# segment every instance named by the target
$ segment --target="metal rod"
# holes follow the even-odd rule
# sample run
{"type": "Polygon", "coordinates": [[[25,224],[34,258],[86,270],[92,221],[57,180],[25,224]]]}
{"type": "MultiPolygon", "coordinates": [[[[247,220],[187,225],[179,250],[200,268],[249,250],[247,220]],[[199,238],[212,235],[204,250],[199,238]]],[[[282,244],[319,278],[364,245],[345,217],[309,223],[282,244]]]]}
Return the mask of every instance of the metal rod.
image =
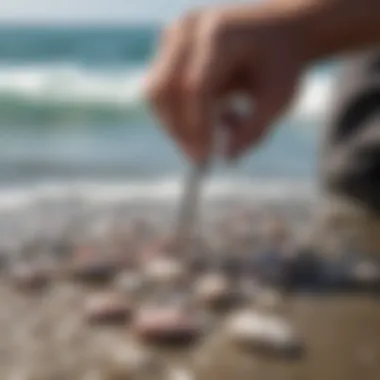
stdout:
{"type": "Polygon", "coordinates": [[[214,133],[213,149],[212,150],[213,154],[203,163],[197,165],[195,164],[191,167],[190,172],[185,181],[182,197],[179,206],[179,212],[177,218],[177,225],[174,227],[177,232],[177,237],[180,241],[191,239],[194,235],[194,230],[200,220],[198,217],[203,185],[205,178],[209,172],[210,169],[218,159],[219,152],[223,152],[222,148],[225,144],[226,134],[218,130],[218,133],[214,133]]]}
{"type": "Polygon", "coordinates": [[[188,177],[186,178],[183,193],[180,202],[178,215],[176,220],[177,224],[175,228],[177,232],[177,236],[180,240],[191,238],[198,219],[199,206],[201,198],[202,190],[204,179],[208,171],[209,165],[205,164],[200,165],[194,165],[190,170],[188,177]]]}

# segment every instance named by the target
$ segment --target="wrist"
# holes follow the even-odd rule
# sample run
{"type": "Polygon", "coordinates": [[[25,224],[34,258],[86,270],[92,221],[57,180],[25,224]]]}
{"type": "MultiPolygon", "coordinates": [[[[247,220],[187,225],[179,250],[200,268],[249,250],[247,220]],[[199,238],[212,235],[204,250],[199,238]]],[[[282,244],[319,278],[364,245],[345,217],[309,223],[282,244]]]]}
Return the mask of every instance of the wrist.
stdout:
{"type": "Polygon", "coordinates": [[[305,67],[325,58],[332,53],[337,48],[333,47],[332,38],[335,32],[336,22],[331,15],[332,11],[332,3],[336,3],[341,0],[275,0],[271,2],[277,17],[276,21],[286,36],[291,40],[300,60],[305,67]]]}
{"type": "Polygon", "coordinates": [[[328,30],[321,28],[321,20],[327,12],[325,8],[327,3],[339,1],[340,0],[270,0],[258,5],[238,7],[226,7],[222,13],[222,23],[226,26],[231,25],[231,29],[237,31],[235,41],[242,41],[241,46],[249,46],[248,40],[252,42],[254,48],[257,39],[265,39],[269,48],[275,46],[284,50],[289,54],[297,55],[300,64],[306,66],[319,59],[323,59],[327,52],[325,35],[328,34],[328,30]]]}
{"type": "Polygon", "coordinates": [[[312,63],[333,56],[353,52],[358,50],[372,47],[379,43],[380,5],[380,0],[306,0],[302,1],[294,0],[280,0],[280,2],[286,2],[299,3],[299,6],[295,5],[291,12],[289,12],[289,19],[299,44],[303,59],[307,63],[312,63]]]}

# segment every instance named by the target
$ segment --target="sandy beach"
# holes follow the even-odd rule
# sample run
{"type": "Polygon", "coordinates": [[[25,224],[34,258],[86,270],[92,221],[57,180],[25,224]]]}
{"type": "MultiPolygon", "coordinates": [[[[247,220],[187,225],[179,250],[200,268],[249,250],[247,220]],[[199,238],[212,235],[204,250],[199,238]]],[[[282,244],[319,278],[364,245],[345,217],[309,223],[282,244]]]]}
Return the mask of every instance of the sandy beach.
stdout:
{"type": "MultiPolygon", "coordinates": [[[[72,210],[65,205],[57,215],[57,206],[45,206],[42,224],[51,217],[51,226],[60,227],[62,234],[56,229],[47,240],[37,235],[20,245],[17,252],[3,252],[3,267],[0,286],[1,301],[0,325],[2,333],[0,363],[0,378],[6,380],[54,380],[59,379],[84,380],[159,379],[188,380],[271,379],[330,380],[379,379],[380,372],[380,299],[370,286],[360,292],[344,283],[322,286],[323,281],[312,270],[306,280],[296,271],[285,271],[284,260],[279,268],[281,277],[273,277],[265,260],[251,271],[251,260],[263,252],[276,252],[269,262],[269,268],[275,268],[280,257],[301,257],[294,242],[304,233],[305,223],[312,223],[314,209],[310,203],[292,202],[257,205],[232,202],[209,203],[204,209],[201,244],[195,244],[187,253],[197,264],[178,251],[168,235],[172,226],[173,208],[163,204],[157,205],[120,204],[113,208],[96,210],[96,218],[82,218],[76,228],[68,229],[53,216],[66,214],[67,226],[76,225],[68,216],[72,210]],[[188,303],[207,320],[207,325],[192,344],[167,346],[148,343],[139,337],[134,327],[136,310],[152,299],[159,304],[188,303]],[[232,340],[226,328],[228,320],[238,311],[246,308],[279,316],[298,333],[303,348],[301,356],[289,357],[243,346],[232,340]],[[216,271],[233,278],[229,289],[244,294],[243,301],[223,311],[210,310],[206,305],[195,302],[194,284],[203,276],[216,271]],[[184,278],[165,276],[150,278],[145,269],[159,257],[180,262],[185,274],[184,278]],[[262,305],[259,300],[268,289],[275,297],[262,305]],[[102,296],[98,309],[89,307],[89,300],[102,296]],[[108,319],[109,311],[121,313],[121,320],[108,319]],[[258,277],[263,285],[258,291],[253,285],[258,277]],[[241,287],[242,280],[248,281],[248,290],[241,287]],[[230,263],[238,265],[237,275],[231,268],[230,263]]],[[[345,268],[345,258],[337,265],[345,268]]]]}

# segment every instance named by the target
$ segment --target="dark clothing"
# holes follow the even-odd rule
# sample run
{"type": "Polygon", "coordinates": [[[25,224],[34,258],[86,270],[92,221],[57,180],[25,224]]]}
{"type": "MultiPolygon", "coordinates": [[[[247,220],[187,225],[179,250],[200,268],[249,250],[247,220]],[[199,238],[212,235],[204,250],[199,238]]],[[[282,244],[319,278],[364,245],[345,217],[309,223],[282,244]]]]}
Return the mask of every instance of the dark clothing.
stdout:
{"type": "Polygon", "coordinates": [[[335,194],[355,203],[376,216],[380,216],[380,49],[369,53],[363,53],[348,61],[338,82],[335,96],[336,100],[328,127],[325,144],[323,146],[321,167],[324,189],[331,193],[335,194]]]}

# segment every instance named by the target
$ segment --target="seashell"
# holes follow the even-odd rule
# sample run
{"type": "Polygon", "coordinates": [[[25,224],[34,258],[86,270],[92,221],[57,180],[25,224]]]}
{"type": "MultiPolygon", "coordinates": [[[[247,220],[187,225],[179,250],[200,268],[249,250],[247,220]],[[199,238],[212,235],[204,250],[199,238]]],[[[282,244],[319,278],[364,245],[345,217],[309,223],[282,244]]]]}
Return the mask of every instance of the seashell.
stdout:
{"type": "Polygon", "coordinates": [[[358,281],[363,282],[375,282],[375,281],[380,279],[380,271],[378,267],[373,264],[369,262],[365,262],[363,261],[356,266],[353,271],[353,275],[358,281]]]}
{"type": "Polygon", "coordinates": [[[186,273],[184,265],[180,262],[176,260],[172,259],[157,258],[157,259],[147,263],[143,269],[143,273],[146,278],[154,282],[165,283],[170,283],[179,281],[183,279],[186,273]]]}
{"type": "Polygon", "coordinates": [[[375,265],[375,264],[368,261],[362,261],[353,267],[352,271],[350,274],[350,282],[349,280],[350,285],[353,290],[359,290],[378,291],[380,288],[380,270],[379,266],[375,265]]]}
{"type": "Polygon", "coordinates": [[[252,311],[245,311],[235,314],[228,322],[227,327],[228,333],[232,340],[244,347],[256,349],[262,353],[293,357],[297,357],[304,351],[300,341],[291,327],[285,320],[278,316],[266,313],[260,313],[252,311]]]}
{"type": "Polygon", "coordinates": [[[210,307],[217,309],[221,309],[229,306],[237,299],[237,295],[230,286],[229,282],[226,277],[220,274],[208,274],[203,277],[196,282],[194,291],[196,299],[202,303],[210,307]]]}
{"type": "Polygon", "coordinates": [[[132,309],[130,304],[116,293],[110,292],[104,292],[106,293],[95,294],[91,296],[85,301],[84,310],[84,316],[88,323],[93,324],[117,324],[124,323],[131,317],[132,309]]]}
{"type": "Polygon", "coordinates": [[[189,370],[184,368],[172,367],[171,366],[168,370],[168,377],[167,375],[168,380],[194,380],[195,378],[194,374],[189,370]]]}
{"type": "Polygon", "coordinates": [[[143,340],[149,342],[163,344],[171,344],[175,343],[182,344],[190,344],[200,337],[202,330],[202,326],[201,321],[197,315],[184,308],[173,306],[159,306],[155,307],[147,307],[143,308],[137,313],[133,327],[136,335],[143,340]]]}
{"type": "Polygon", "coordinates": [[[68,271],[69,276],[76,281],[92,284],[104,284],[108,283],[113,280],[116,275],[120,269],[118,261],[113,258],[101,257],[97,257],[90,255],[84,255],[76,258],[73,263],[69,266],[68,271]]]}

